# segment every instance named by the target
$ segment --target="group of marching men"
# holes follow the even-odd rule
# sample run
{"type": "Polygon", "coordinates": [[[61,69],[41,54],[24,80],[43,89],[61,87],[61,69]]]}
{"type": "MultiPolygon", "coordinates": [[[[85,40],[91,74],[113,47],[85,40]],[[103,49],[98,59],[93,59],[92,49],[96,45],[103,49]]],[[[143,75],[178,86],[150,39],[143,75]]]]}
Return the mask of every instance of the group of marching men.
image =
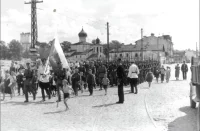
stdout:
{"type": "MultiPolygon", "coordinates": [[[[3,96],[3,101],[5,98],[5,93],[11,94],[11,99],[14,93],[14,88],[17,87],[18,89],[18,95],[20,95],[21,88],[23,92],[22,95],[25,95],[25,102],[29,102],[29,94],[33,94],[33,100],[36,100],[36,95],[38,91],[38,87],[41,87],[42,101],[45,101],[45,91],[50,100],[53,95],[58,97],[57,103],[61,101],[61,91],[63,87],[63,80],[66,80],[67,82],[72,88],[75,96],[78,96],[79,89],[82,93],[88,87],[89,95],[93,95],[93,89],[96,89],[97,86],[99,86],[101,90],[105,89],[105,95],[107,94],[107,90],[108,86],[112,86],[117,85],[119,86],[120,82],[118,81],[121,74],[124,74],[123,80],[123,84],[126,85],[133,83],[127,77],[130,72],[130,66],[133,64],[130,62],[119,61],[106,63],[107,62],[95,61],[89,61],[81,62],[73,66],[69,69],[67,68],[63,68],[61,63],[57,63],[58,65],[56,69],[52,70],[51,68],[47,68],[46,63],[46,59],[41,59],[41,64],[35,69],[31,69],[30,61],[26,63],[26,68],[20,67],[17,69],[13,66],[14,62],[11,63],[10,71],[5,71],[5,79],[0,78],[1,86],[1,91],[4,95],[3,96]],[[120,63],[121,65],[119,69],[120,63]]],[[[137,85],[145,81],[145,76],[149,69],[155,72],[155,69],[160,67],[160,63],[158,61],[154,61],[148,60],[150,61],[139,61],[135,62],[136,67],[138,68],[138,72],[136,72],[137,76],[137,81],[135,81],[135,90],[137,95],[137,85]]]]}

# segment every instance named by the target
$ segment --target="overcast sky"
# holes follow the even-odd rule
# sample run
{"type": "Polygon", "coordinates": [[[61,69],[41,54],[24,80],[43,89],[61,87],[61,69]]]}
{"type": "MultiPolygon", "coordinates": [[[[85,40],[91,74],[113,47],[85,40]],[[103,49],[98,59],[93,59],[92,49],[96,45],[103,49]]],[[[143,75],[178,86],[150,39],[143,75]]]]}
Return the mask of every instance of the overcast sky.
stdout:
{"type": "MultiPolygon", "coordinates": [[[[78,34],[81,30],[83,26],[88,35],[87,41],[89,42],[93,39],[99,37],[102,42],[106,44],[106,22],[110,22],[110,40],[118,40],[126,44],[135,43],[136,40],[140,39],[141,34],[140,33],[141,27],[145,31],[143,32],[144,36],[148,36],[153,32],[156,36],[166,34],[171,35],[175,50],[176,49],[196,49],[196,42],[199,42],[199,0],[43,0],[43,3],[37,4],[38,34],[38,41],[47,42],[53,39],[55,30],[54,28],[55,18],[57,18],[58,24],[58,34],[60,42],[65,40],[74,43],[79,41],[78,34]],[[57,17],[54,17],[53,9],[57,9],[57,17]]],[[[24,1],[28,2],[28,0],[1,0],[1,40],[9,42],[13,39],[20,40],[20,32],[30,32],[31,10],[30,4],[24,4],[24,1]]]]}

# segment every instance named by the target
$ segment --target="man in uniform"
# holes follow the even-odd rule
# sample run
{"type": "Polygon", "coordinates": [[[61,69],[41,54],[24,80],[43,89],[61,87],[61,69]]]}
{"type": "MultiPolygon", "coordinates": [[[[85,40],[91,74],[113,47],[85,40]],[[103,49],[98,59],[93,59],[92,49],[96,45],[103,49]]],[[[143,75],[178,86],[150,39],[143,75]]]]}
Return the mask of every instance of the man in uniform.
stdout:
{"type": "Polygon", "coordinates": [[[29,102],[28,97],[28,92],[30,91],[33,95],[33,100],[37,99],[36,98],[36,94],[33,88],[32,89],[32,84],[33,72],[30,68],[30,62],[27,62],[26,65],[27,65],[27,69],[25,69],[24,76],[23,81],[24,79],[24,87],[25,99],[27,99],[23,102],[29,102]]]}
{"type": "Polygon", "coordinates": [[[131,88],[131,93],[134,93],[134,87],[136,91],[135,92],[136,95],[138,91],[137,87],[138,79],[139,70],[137,65],[133,63],[129,68],[128,77],[130,82],[131,88]]]}
{"type": "Polygon", "coordinates": [[[119,104],[123,104],[124,100],[124,89],[123,91],[124,78],[126,78],[125,72],[123,67],[122,64],[120,57],[118,60],[117,75],[117,77],[118,81],[117,79],[118,83],[118,93],[119,101],[115,103],[119,104]]]}

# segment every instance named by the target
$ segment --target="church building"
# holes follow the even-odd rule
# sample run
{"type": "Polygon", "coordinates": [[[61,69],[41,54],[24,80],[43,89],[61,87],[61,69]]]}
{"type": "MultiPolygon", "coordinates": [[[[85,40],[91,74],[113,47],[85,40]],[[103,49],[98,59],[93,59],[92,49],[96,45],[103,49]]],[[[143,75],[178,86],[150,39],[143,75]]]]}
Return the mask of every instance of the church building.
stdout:
{"type": "Polygon", "coordinates": [[[70,51],[69,51],[65,53],[66,57],[69,61],[79,61],[77,62],[88,60],[100,60],[105,59],[105,56],[103,52],[103,45],[101,43],[99,38],[97,38],[95,44],[94,44],[87,42],[86,37],[87,39],[87,34],[84,30],[83,27],[82,29],[78,35],[79,39],[79,42],[72,44],[71,47],[70,51]]]}

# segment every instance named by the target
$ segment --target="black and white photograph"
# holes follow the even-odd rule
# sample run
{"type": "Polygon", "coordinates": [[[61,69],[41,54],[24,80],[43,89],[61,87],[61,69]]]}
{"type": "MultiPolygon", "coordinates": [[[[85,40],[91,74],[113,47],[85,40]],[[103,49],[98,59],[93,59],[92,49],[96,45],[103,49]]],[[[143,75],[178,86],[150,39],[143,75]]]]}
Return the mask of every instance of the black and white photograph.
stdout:
{"type": "Polygon", "coordinates": [[[200,131],[200,60],[199,17],[199,0],[0,0],[0,26],[0,112],[0,130],[3,131],[200,131]]]}

